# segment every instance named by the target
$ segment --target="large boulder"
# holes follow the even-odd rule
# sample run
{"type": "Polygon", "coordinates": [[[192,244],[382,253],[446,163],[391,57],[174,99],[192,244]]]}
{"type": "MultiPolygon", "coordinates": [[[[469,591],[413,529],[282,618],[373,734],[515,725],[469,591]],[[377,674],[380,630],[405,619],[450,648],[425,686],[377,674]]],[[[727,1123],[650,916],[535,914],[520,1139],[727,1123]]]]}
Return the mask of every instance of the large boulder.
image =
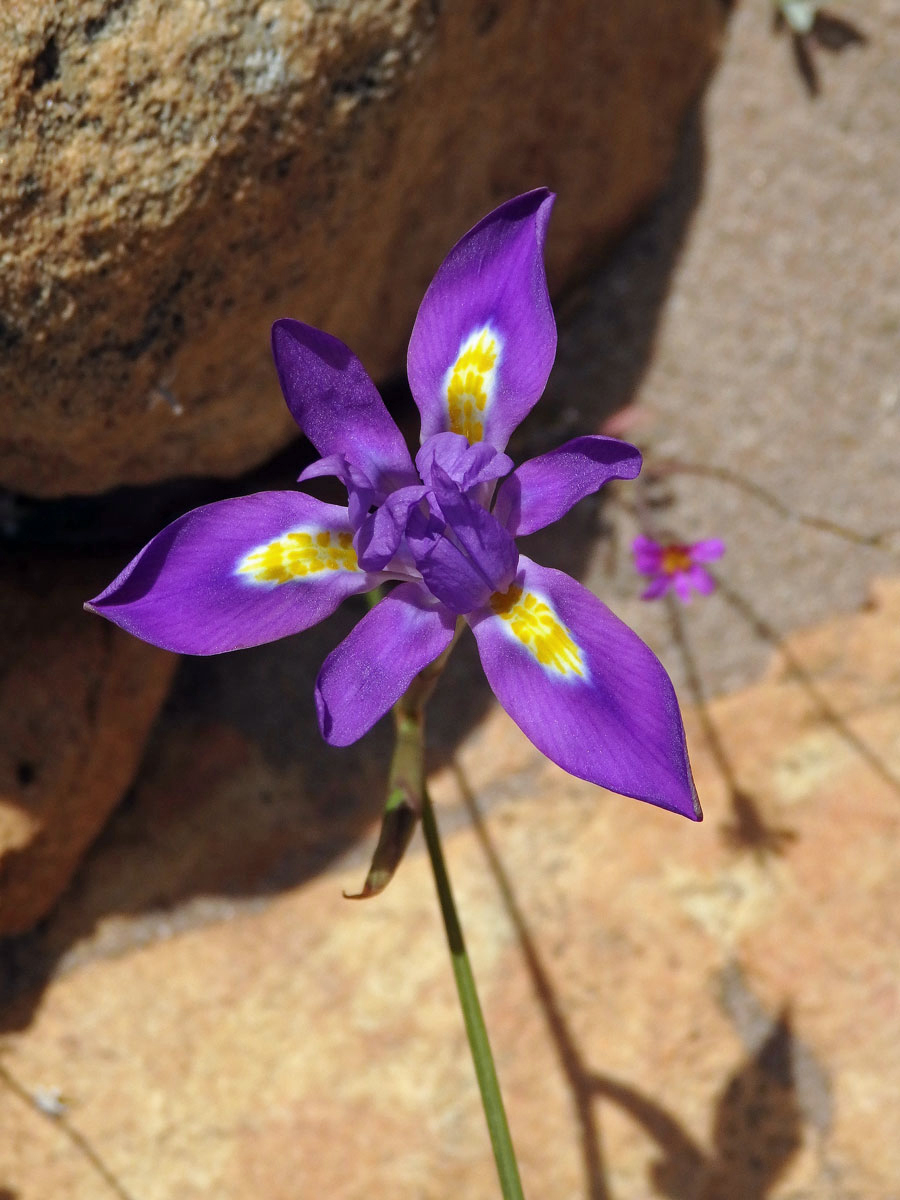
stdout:
{"type": "Polygon", "coordinates": [[[0,375],[0,483],[29,494],[51,496],[194,473],[237,473],[284,444],[293,428],[279,401],[266,345],[269,322],[288,313],[329,329],[350,342],[377,378],[399,369],[418,299],[450,243],[493,204],[527,187],[547,183],[561,192],[548,252],[553,283],[571,278],[654,194],[669,167],[682,115],[713,61],[725,7],[718,0],[565,2],[547,6],[463,0],[442,7],[433,0],[362,0],[358,3],[188,2],[167,6],[156,0],[8,0],[0,27],[0,375]]]}
{"type": "Polygon", "coordinates": [[[52,908],[74,873],[84,853],[131,782],[151,726],[166,695],[177,657],[148,645],[103,622],[86,618],[80,603],[112,572],[110,563],[79,564],[65,559],[39,561],[31,556],[27,562],[12,563],[0,583],[0,621],[5,635],[0,644],[0,936],[27,931],[52,908]]]}

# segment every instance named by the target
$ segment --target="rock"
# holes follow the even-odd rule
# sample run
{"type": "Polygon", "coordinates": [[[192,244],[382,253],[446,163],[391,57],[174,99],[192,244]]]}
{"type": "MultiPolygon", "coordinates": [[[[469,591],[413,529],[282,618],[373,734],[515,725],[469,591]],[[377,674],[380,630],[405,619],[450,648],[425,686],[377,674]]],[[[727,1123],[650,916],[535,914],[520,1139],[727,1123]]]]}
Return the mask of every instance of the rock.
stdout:
{"type": "Polygon", "coordinates": [[[189,474],[237,473],[269,455],[293,434],[268,357],[268,326],[276,316],[295,315],[344,337],[378,379],[400,369],[418,300],[438,263],[456,238],[494,203],[544,182],[561,192],[548,253],[555,285],[573,277],[648,202],[668,170],[682,116],[711,67],[723,18],[718,0],[569,3],[538,9],[507,3],[370,0],[364,4],[246,2],[162,4],[150,0],[9,0],[0,20],[0,166],[0,384],[5,420],[0,442],[0,483],[31,495],[54,496],[189,474]]]}
{"type": "MultiPolygon", "coordinates": [[[[888,1196],[900,1174],[892,1101],[900,1080],[900,928],[900,680],[894,648],[900,626],[900,579],[879,583],[870,609],[793,638],[768,677],[708,708],[734,777],[726,780],[695,713],[688,713],[688,733],[707,820],[699,826],[573,780],[542,759],[496,708],[433,781],[452,874],[486,1010],[527,1193],[559,1200],[579,1194],[713,1200],[888,1196]],[[477,799],[494,863],[467,816],[466,793],[477,799]]],[[[86,1142],[124,1192],[146,1200],[318,1196],[355,1200],[371,1195],[493,1198],[496,1185],[425,856],[418,841],[382,898],[350,905],[339,894],[362,879],[365,851],[265,904],[225,896],[211,909],[205,875],[194,899],[171,905],[171,876],[217,856],[223,832],[208,816],[243,802],[264,814],[274,788],[289,791],[295,768],[254,759],[236,730],[191,727],[184,711],[160,729],[153,762],[130,809],[97,847],[85,885],[53,919],[83,933],[28,1026],[7,1038],[2,1066],[21,1094],[0,1093],[2,1176],[21,1200],[53,1195],[92,1200],[100,1186],[98,1170],[60,1124],[86,1142]],[[128,915],[107,909],[116,872],[122,897],[135,882],[145,910],[128,915]],[[181,834],[167,839],[161,829],[180,810],[181,834]],[[47,1098],[65,1106],[64,1116],[46,1116],[47,1098]]],[[[309,747],[297,759],[317,771],[329,754],[309,747]]],[[[197,712],[209,711],[210,697],[194,693],[197,712]]]]}
{"type": "Polygon", "coordinates": [[[87,568],[64,560],[12,564],[0,585],[0,627],[5,633],[0,649],[0,936],[29,929],[50,910],[68,884],[83,855],[132,781],[148,732],[166,694],[177,657],[144,644],[83,613],[81,605],[111,569],[108,563],[87,568]]]}

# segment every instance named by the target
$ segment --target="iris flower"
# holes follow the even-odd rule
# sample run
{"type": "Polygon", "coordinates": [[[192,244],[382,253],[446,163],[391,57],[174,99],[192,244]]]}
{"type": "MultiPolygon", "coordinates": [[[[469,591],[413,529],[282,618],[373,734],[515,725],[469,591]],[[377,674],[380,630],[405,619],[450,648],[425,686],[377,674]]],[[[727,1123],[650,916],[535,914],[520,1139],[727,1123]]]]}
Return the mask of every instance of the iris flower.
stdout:
{"type": "Polygon", "coordinates": [[[582,436],[516,467],[504,451],[511,434],[542,394],[556,353],[556,329],[543,266],[543,245],[554,196],[542,188],[515,198],[490,213],[453,247],[423,297],[408,349],[408,378],[422,420],[421,446],[414,460],[361,362],[337,338],[294,320],[277,320],[271,336],[276,369],[289,410],[322,457],[299,476],[336,475],[348,489],[347,508],[324,503],[299,490],[266,492],[202,506],[165,527],[88,607],[146,641],[177,652],[206,656],[256,645],[303,631],[327,617],[346,597],[393,585],[326,659],[314,687],[318,718],[325,741],[340,747],[357,741],[402,696],[418,673],[449,648],[459,617],[471,627],[489,684],[503,707],[536,747],[567,772],[618,792],[700,820],[676,696],[664,669],[648,647],[593,594],[567,575],[520,555],[513,539],[548,526],[611,479],[634,479],[642,463],[637,448],[607,436],[582,436]]]}
{"type": "Polygon", "coordinates": [[[702,595],[710,595],[716,588],[715,580],[702,564],[716,560],[724,554],[726,544],[719,539],[708,539],[689,544],[675,543],[662,544],[647,536],[638,536],[631,545],[637,572],[653,577],[642,595],[642,599],[653,600],[673,590],[681,602],[687,604],[691,602],[693,590],[702,595]]]}

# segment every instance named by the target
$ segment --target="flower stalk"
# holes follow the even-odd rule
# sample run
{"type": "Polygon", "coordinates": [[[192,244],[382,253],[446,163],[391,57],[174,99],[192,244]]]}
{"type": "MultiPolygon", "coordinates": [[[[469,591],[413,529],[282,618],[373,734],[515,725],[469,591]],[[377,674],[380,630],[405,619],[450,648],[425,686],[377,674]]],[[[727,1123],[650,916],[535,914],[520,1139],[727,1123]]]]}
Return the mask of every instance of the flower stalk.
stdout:
{"type": "Polygon", "coordinates": [[[388,778],[387,795],[379,837],[368,874],[360,893],[343,893],[347,899],[368,899],[380,893],[390,882],[405,853],[423,810],[425,786],[424,745],[424,712],[426,704],[464,627],[464,622],[459,618],[452,639],[444,651],[415,677],[410,686],[392,708],[395,728],[395,743],[388,778]]]}
{"type": "MultiPolygon", "coordinates": [[[[457,621],[452,641],[442,655],[420,673],[395,707],[397,742],[394,762],[401,753],[401,738],[407,746],[417,741],[416,762],[419,772],[420,789],[418,793],[419,810],[442,916],[462,1013],[499,1178],[503,1200],[524,1200],[517,1162],[487,1031],[442,848],[439,830],[424,774],[425,706],[465,625],[461,616],[457,621]]],[[[393,797],[389,791],[388,806],[393,797]]]]}
{"type": "Polygon", "coordinates": [[[462,1012],[504,1200],[524,1200],[518,1167],[487,1031],[442,849],[439,832],[429,794],[426,788],[423,792],[422,823],[442,915],[462,1012]]]}
{"type": "Polygon", "coordinates": [[[459,617],[452,640],[443,653],[419,673],[393,708],[396,739],[388,778],[387,797],[377,846],[362,891],[346,898],[363,900],[379,893],[388,885],[408,846],[420,817],[431,864],[465,1027],[504,1200],[524,1200],[518,1168],[487,1031],[443,853],[437,821],[425,781],[425,707],[465,624],[459,617]]]}

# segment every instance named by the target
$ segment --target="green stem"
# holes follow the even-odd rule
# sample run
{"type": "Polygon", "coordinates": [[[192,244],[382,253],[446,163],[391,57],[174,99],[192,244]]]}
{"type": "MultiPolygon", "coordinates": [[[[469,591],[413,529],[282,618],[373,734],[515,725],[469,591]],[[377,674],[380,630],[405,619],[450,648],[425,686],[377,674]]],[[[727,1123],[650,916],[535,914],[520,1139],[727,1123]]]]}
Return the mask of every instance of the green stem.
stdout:
{"type": "Polygon", "coordinates": [[[431,861],[465,1025],[478,1082],[504,1200],[525,1200],[487,1032],[442,850],[439,832],[429,794],[426,788],[423,792],[422,819],[423,829],[431,861]]]}
{"type": "MultiPolygon", "coordinates": [[[[421,813],[425,779],[424,719],[425,706],[464,626],[463,618],[458,618],[453,638],[443,653],[417,675],[405,694],[395,703],[393,710],[396,738],[389,775],[387,796],[380,834],[369,871],[361,891],[353,894],[344,892],[345,898],[357,900],[369,899],[381,893],[390,882],[406,851],[421,813]]],[[[367,597],[372,607],[377,601],[370,592],[367,597]]]]}
{"type": "MultiPolygon", "coordinates": [[[[421,817],[443,919],[464,1020],[504,1200],[525,1200],[483,1015],[452,892],[434,812],[425,783],[425,706],[465,625],[459,617],[452,641],[437,659],[421,671],[394,707],[396,742],[389,775],[388,795],[380,838],[362,892],[351,898],[362,899],[378,894],[391,879],[411,837],[417,817],[421,817]]],[[[373,607],[380,595],[376,591],[366,597],[373,607]]]]}

